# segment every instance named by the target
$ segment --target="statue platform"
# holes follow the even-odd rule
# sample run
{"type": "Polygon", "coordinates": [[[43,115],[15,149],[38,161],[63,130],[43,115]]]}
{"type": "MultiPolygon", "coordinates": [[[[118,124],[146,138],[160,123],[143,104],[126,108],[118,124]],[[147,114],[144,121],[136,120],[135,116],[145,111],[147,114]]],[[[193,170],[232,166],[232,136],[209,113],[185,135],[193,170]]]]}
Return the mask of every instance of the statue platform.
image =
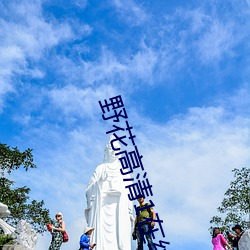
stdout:
{"type": "Polygon", "coordinates": [[[2,247],[0,247],[0,250],[26,250],[26,248],[20,245],[6,245],[2,247]]]}

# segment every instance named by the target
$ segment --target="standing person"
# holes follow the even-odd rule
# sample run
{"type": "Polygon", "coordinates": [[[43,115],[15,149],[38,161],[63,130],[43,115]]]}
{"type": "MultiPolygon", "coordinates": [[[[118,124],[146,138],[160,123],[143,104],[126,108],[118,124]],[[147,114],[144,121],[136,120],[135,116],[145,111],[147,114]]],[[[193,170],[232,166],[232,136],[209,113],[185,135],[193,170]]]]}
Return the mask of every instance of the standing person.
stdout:
{"type": "Polygon", "coordinates": [[[220,229],[217,227],[216,226],[213,230],[212,241],[213,246],[214,244],[213,250],[223,250],[227,249],[225,247],[226,245],[229,249],[233,249],[232,248],[228,243],[224,237],[221,233],[220,229]]]}
{"type": "Polygon", "coordinates": [[[235,235],[228,232],[226,232],[227,238],[229,243],[232,247],[233,250],[237,250],[237,244],[235,240],[235,235]]]}
{"type": "Polygon", "coordinates": [[[90,236],[92,232],[95,229],[92,227],[86,227],[86,229],[85,229],[83,234],[80,238],[80,249],[78,250],[87,250],[92,249],[94,248],[96,244],[95,243],[93,244],[88,243],[90,242],[90,236]]]}
{"type": "Polygon", "coordinates": [[[62,220],[63,216],[61,212],[57,212],[55,216],[56,220],[56,222],[54,226],[52,225],[51,229],[52,239],[49,249],[50,250],[60,250],[61,244],[62,246],[63,238],[63,234],[62,234],[66,229],[65,224],[66,223],[62,220]]]}
{"type": "Polygon", "coordinates": [[[150,246],[151,249],[154,249],[152,235],[152,233],[147,233],[150,229],[150,223],[152,228],[155,226],[155,222],[154,221],[148,222],[143,223],[145,224],[140,224],[140,227],[136,224],[144,221],[146,220],[142,217],[151,218],[154,220],[156,219],[156,215],[152,207],[141,210],[141,208],[151,205],[147,203],[145,203],[144,198],[140,198],[136,200],[139,202],[139,206],[137,208],[138,212],[139,211],[139,215],[136,215],[136,218],[134,224],[134,230],[132,236],[136,235],[138,244],[138,250],[143,250],[143,236],[145,236],[141,234],[140,228],[144,232],[149,246],[150,246]]]}
{"type": "Polygon", "coordinates": [[[235,245],[237,250],[239,250],[239,248],[238,243],[241,237],[244,232],[240,225],[235,225],[232,229],[236,234],[237,235],[231,234],[231,235],[234,239],[234,245],[235,245]]]}

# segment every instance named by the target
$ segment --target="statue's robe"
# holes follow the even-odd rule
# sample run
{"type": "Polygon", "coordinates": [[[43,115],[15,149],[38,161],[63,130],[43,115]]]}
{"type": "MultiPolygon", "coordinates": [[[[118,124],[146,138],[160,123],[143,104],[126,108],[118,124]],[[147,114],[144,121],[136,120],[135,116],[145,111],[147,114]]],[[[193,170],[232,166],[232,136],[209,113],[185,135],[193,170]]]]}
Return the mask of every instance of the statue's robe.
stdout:
{"type": "Polygon", "coordinates": [[[131,231],[133,224],[133,217],[132,213],[133,207],[133,203],[128,198],[128,190],[124,187],[132,182],[123,181],[123,178],[130,178],[130,175],[123,176],[120,172],[121,165],[118,159],[111,163],[105,163],[98,166],[92,176],[86,189],[87,207],[85,211],[85,215],[88,226],[96,228],[91,235],[90,241],[97,244],[95,250],[131,250],[131,231]]]}

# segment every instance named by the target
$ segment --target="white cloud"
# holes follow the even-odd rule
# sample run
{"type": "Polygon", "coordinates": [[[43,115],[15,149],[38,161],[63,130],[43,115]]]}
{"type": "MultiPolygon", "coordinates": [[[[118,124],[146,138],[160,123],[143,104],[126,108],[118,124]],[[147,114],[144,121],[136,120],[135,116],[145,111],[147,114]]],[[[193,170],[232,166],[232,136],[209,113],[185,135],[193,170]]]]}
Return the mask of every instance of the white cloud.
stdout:
{"type": "Polygon", "coordinates": [[[233,48],[235,45],[237,40],[235,36],[232,34],[234,34],[234,30],[232,25],[228,24],[224,24],[218,21],[214,20],[208,28],[204,34],[202,34],[197,43],[198,49],[198,51],[201,57],[199,58],[205,63],[209,63],[213,61],[213,60],[218,61],[219,61],[226,56],[232,56],[233,48]]]}
{"type": "Polygon", "coordinates": [[[154,81],[154,72],[155,68],[159,62],[159,57],[158,52],[154,51],[153,49],[148,47],[144,44],[142,44],[142,49],[135,54],[128,63],[128,75],[132,78],[141,79],[150,84],[151,82],[151,85],[154,81]]]}
{"type": "MultiPolygon", "coordinates": [[[[53,23],[53,21],[48,22],[42,15],[42,10],[39,1],[31,3],[23,1],[15,4],[11,2],[3,6],[2,12],[11,13],[8,18],[4,18],[0,19],[1,30],[0,35],[1,42],[0,49],[0,81],[1,85],[0,94],[2,98],[7,92],[15,90],[13,79],[16,74],[23,75],[30,75],[35,78],[40,78],[44,76],[44,72],[35,66],[29,66],[28,60],[32,59],[34,64],[44,54],[46,49],[50,48],[58,44],[60,42],[72,38],[73,34],[69,25],[53,23]]],[[[1,109],[3,106],[3,101],[0,105],[1,109]]]]}
{"type": "Polygon", "coordinates": [[[216,208],[219,206],[225,192],[233,178],[231,171],[234,168],[240,168],[244,166],[248,166],[250,159],[249,155],[250,147],[249,143],[250,129],[249,131],[250,120],[246,120],[244,117],[232,119],[227,119],[227,111],[221,108],[210,107],[191,109],[185,116],[179,117],[162,126],[143,121],[143,126],[141,123],[140,131],[136,132],[139,142],[139,149],[143,157],[144,166],[153,187],[154,195],[153,200],[159,213],[165,222],[164,227],[171,240],[178,242],[178,237],[180,237],[180,232],[186,232],[181,237],[184,242],[208,239],[209,235],[208,231],[210,218],[217,213],[216,208]],[[195,228],[196,233],[195,235],[187,228],[195,228]]]}
{"type": "Polygon", "coordinates": [[[74,0],[74,4],[80,8],[83,9],[85,8],[87,4],[87,0],[74,0]]]}
{"type": "Polygon", "coordinates": [[[113,82],[116,76],[122,74],[127,71],[126,70],[126,65],[118,61],[118,60],[111,52],[104,48],[103,47],[100,57],[98,61],[94,62],[89,61],[91,62],[84,61],[82,62],[83,68],[84,79],[87,84],[91,84],[101,82],[107,81],[111,81],[113,82]]]}
{"type": "MultiPolygon", "coordinates": [[[[242,86],[235,91],[234,95],[233,95],[226,99],[228,107],[229,107],[234,110],[235,110],[236,113],[241,114],[247,114],[249,113],[249,109],[248,109],[250,102],[250,92],[249,83],[243,83],[242,86]]],[[[224,98],[221,98],[220,102],[222,103],[225,101],[224,98]]]]}
{"type": "Polygon", "coordinates": [[[62,40],[72,38],[73,34],[72,35],[71,28],[66,24],[57,24],[50,20],[50,22],[46,21],[42,15],[42,10],[40,4],[34,3],[33,4],[22,2],[14,6],[10,5],[8,11],[12,12],[12,19],[8,20],[1,20],[1,37],[4,42],[1,43],[2,47],[9,46],[16,46],[22,51],[25,56],[34,58],[38,58],[41,56],[45,49],[53,46],[57,44],[62,40]]]}
{"type": "Polygon", "coordinates": [[[113,96],[117,95],[117,90],[110,85],[102,85],[95,89],[89,88],[84,88],[76,87],[72,85],[69,85],[61,89],[54,89],[49,92],[48,95],[51,100],[53,106],[60,109],[66,115],[73,117],[78,117],[76,116],[88,118],[95,117],[99,106],[98,101],[106,99],[107,96],[113,96]]]}
{"type": "Polygon", "coordinates": [[[142,42],[141,45],[141,49],[134,54],[126,57],[126,55],[121,58],[117,58],[113,53],[105,48],[103,48],[99,60],[92,62],[82,61],[83,67],[82,73],[85,83],[89,84],[110,82],[119,85],[130,86],[132,82],[134,82],[137,80],[141,80],[149,84],[153,82],[154,77],[154,70],[158,62],[158,54],[152,49],[148,47],[142,42]]]}
{"type": "Polygon", "coordinates": [[[19,64],[25,64],[25,61],[23,53],[19,47],[15,46],[7,46],[3,47],[0,47],[0,98],[0,111],[1,113],[4,102],[3,98],[5,94],[9,92],[14,90],[13,86],[11,84],[11,77],[15,68],[17,68],[17,72],[18,71],[22,70],[20,68],[18,69],[19,64]]]}
{"type": "Polygon", "coordinates": [[[143,10],[143,8],[138,5],[132,0],[123,1],[121,0],[113,0],[113,4],[114,4],[121,17],[132,26],[138,26],[144,24],[146,20],[147,22],[148,17],[147,13],[143,10]]]}
{"type": "Polygon", "coordinates": [[[243,31],[235,30],[239,25],[236,19],[232,18],[228,19],[215,11],[211,11],[201,6],[198,8],[188,9],[178,8],[174,14],[165,17],[165,22],[160,23],[159,26],[161,30],[160,35],[162,39],[160,43],[162,48],[166,48],[169,54],[176,59],[173,60],[174,68],[178,67],[177,61],[183,66],[187,67],[188,63],[192,62],[198,60],[205,64],[213,65],[227,58],[234,57],[236,46],[241,42],[244,35],[242,35],[243,31]]]}
{"type": "Polygon", "coordinates": [[[205,14],[202,10],[203,9],[195,9],[192,11],[190,11],[186,13],[186,16],[190,18],[191,24],[191,31],[195,33],[198,32],[200,32],[209,21],[210,23],[211,17],[211,16],[205,14]]]}

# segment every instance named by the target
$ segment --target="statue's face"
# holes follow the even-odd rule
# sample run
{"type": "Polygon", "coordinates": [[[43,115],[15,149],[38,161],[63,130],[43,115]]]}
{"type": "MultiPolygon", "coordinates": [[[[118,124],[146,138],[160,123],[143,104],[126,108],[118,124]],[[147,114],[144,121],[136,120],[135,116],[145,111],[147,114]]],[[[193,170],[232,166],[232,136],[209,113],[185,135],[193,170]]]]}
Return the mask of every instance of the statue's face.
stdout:
{"type": "Polygon", "coordinates": [[[111,140],[108,144],[109,151],[110,150],[113,152],[115,152],[115,154],[120,152],[120,149],[121,148],[120,144],[118,140],[117,140],[113,142],[113,148],[115,149],[119,149],[119,150],[114,150],[116,151],[113,150],[111,144],[111,140]]]}
{"type": "Polygon", "coordinates": [[[111,142],[112,140],[116,138],[112,137],[111,137],[108,144],[107,144],[105,149],[104,158],[105,162],[113,162],[118,159],[119,159],[119,157],[115,155],[121,151],[120,148],[121,148],[120,144],[118,140],[113,142],[113,145],[114,149],[120,149],[115,151],[112,149],[111,142]]]}

